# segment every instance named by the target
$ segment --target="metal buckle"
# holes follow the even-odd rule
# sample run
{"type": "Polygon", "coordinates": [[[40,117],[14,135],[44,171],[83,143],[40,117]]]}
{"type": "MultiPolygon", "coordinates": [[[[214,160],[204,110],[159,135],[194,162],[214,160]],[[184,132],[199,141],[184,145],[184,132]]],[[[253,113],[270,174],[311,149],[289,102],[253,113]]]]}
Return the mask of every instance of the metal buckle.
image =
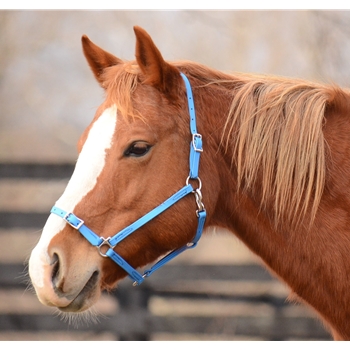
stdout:
{"type": "Polygon", "coordinates": [[[193,134],[192,135],[192,142],[194,150],[194,151],[199,152],[203,152],[203,148],[197,148],[195,140],[195,138],[198,138],[202,140],[202,135],[197,133],[193,134]]]}
{"type": "Polygon", "coordinates": [[[79,230],[84,223],[84,221],[73,214],[74,213],[68,212],[63,218],[66,222],[67,223],[71,226],[77,230],[79,230]],[[78,221],[80,222],[76,225],[68,220],[68,217],[72,215],[73,217],[74,215],[74,218],[78,221]]]}

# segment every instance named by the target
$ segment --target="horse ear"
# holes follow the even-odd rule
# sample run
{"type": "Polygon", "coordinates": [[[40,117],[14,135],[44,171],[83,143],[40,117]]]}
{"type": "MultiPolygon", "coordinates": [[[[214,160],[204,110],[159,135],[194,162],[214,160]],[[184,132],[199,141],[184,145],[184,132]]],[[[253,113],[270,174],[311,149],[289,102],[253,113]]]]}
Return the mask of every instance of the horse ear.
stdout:
{"type": "Polygon", "coordinates": [[[121,60],[108,52],[104,50],[95,44],[84,34],[82,37],[82,45],[84,54],[92,71],[98,82],[102,85],[103,81],[102,74],[106,68],[122,63],[122,60],[121,60]]]}
{"type": "Polygon", "coordinates": [[[163,57],[147,32],[143,29],[137,26],[134,26],[134,30],[136,37],[136,50],[135,54],[137,62],[141,70],[145,77],[144,83],[149,84],[153,86],[162,92],[169,94],[176,85],[176,84],[180,79],[180,75],[178,69],[164,61],[163,57]]]}

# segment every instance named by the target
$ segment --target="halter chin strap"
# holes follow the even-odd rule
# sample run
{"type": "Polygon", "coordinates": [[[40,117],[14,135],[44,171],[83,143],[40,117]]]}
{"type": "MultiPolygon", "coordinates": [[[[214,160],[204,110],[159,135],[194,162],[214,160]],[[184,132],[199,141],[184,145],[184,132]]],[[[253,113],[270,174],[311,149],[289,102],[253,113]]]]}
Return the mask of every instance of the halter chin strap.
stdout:
{"type": "Polygon", "coordinates": [[[158,269],[184,251],[188,249],[194,248],[197,244],[202,234],[206,218],[206,211],[202,202],[201,185],[201,181],[198,175],[200,158],[200,154],[203,152],[202,143],[202,137],[197,131],[195,110],[192,91],[190,83],[187,77],[182,73],[180,73],[185,83],[186,87],[188,104],[190,119],[190,129],[192,136],[192,140],[190,146],[190,154],[189,165],[190,171],[185,186],[157,207],[130,225],[120,231],[112,237],[104,238],[99,236],[85,225],[83,221],[72,213],[63,210],[55,206],[52,207],[51,213],[56,214],[81,233],[92,245],[97,247],[101,256],[108,257],[125,270],[133,281],[135,286],[141,284],[145,278],[149,276],[158,269]],[[157,262],[149,269],[145,271],[142,275],[112,249],[120,242],[136,230],[160,214],[190,193],[194,194],[196,199],[197,209],[196,213],[198,220],[197,229],[194,237],[192,241],[184,246],[174,250],[157,262]],[[189,182],[191,180],[197,180],[198,186],[195,190],[189,182]],[[107,251],[102,252],[102,248],[107,251]]]}

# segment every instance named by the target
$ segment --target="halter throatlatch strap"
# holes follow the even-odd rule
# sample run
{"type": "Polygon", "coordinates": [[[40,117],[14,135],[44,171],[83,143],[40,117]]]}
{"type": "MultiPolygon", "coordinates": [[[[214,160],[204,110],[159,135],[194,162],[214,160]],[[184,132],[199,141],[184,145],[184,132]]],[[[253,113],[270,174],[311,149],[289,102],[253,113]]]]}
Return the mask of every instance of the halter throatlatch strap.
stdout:
{"type": "Polygon", "coordinates": [[[80,232],[92,245],[97,247],[100,254],[104,257],[108,257],[111,259],[128,273],[129,277],[134,281],[134,285],[138,285],[142,283],[144,279],[181,253],[196,246],[202,234],[206,218],[206,213],[202,199],[201,188],[202,184],[198,175],[199,169],[200,155],[203,151],[202,144],[202,136],[197,132],[196,117],[192,91],[190,83],[187,77],[182,73],[180,73],[185,83],[187,94],[188,106],[190,118],[190,129],[192,137],[190,148],[189,166],[190,170],[185,186],[161,204],[140,218],[130,225],[120,231],[112,237],[104,238],[99,236],[85,225],[84,221],[79,218],[74,214],[63,210],[55,206],[51,209],[51,213],[57,215],[63,219],[71,226],[80,232]],[[156,263],[149,269],[145,271],[142,275],[120,256],[114,249],[116,245],[127,237],[132,233],[160,214],[190,193],[194,194],[196,199],[197,209],[196,213],[198,220],[196,232],[192,241],[184,246],[174,250],[156,263]],[[194,189],[189,180],[196,180],[199,186],[194,189]],[[108,250],[103,254],[101,247],[108,250]]]}

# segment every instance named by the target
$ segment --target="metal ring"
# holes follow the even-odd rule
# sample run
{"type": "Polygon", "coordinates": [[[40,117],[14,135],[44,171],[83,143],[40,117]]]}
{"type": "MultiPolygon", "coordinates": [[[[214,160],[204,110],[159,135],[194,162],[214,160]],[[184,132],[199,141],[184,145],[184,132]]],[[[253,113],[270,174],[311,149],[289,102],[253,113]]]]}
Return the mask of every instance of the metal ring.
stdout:
{"type": "Polygon", "coordinates": [[[202,183],[199,177],[195,178],[190,178],[190,177],[189,175],[186,180],[186,185],[190,185],[189,184],[190,179],[193,180],[197,180],[198,182],[198,188],[193,191],[194,193],[197,189],[200,190],[201,190],[202,186],[202,183]]]}
{"type": "Polygon", "coordinates": [[[97,248],[99,252],[99,254],[103,257],[109,257],[106,254],[101,251],[101,247],[105,245],[109,245],[107,246],[112,249],[116,246],[112,246],[109,241],[111,238],[112,237],[105,238],[101,237],[102,240],[103,238],[103,240],[100,245],[97,246],[97,248]]]}

